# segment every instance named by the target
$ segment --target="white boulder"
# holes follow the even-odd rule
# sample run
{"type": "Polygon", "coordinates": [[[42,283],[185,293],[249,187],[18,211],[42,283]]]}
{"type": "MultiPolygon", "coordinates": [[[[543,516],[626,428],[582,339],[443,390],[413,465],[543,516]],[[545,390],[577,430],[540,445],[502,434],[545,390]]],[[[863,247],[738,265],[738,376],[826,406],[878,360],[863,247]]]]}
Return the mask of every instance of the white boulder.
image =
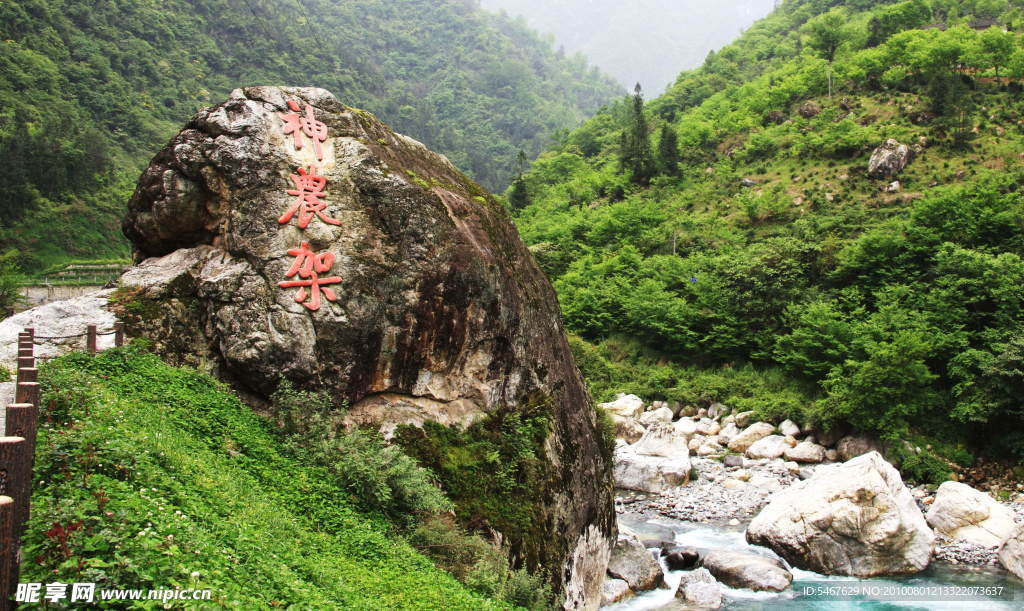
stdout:
{"type": "Polygon", "coordinates": [[[818,469],[810,479],[798,482],[775,495],[773,499],[751,522],[746,533],[748,542],[769,547],[795,566],[825,574],[865,577],[916,573],[929,565],[935,537],[897,471],[876,452],[870,452],[841,465],[818,469]]]}
{"type": "Polygon", "coordinates": [[[671,423],[661,422],[656,422],[649,427],[638,441],[634,443],[632,447],[635,452],[640,455],[669,457],[681,453],[688,456],[686,438],[677,434],[671,423]]]}
{"type": "Polygon", "coordinates": [[[826,448],[815,443],[806,440],[793,447],[785,449],[784,456],[787,461],[793,461],[799,463],[820,463],[824,461],[826,457],[826,448]]]}
{"type": "Polygon", "coordinates": [[[1024,580],[1024,526],[1018,526],[1010,538],[1006,540],[1000,549],[998,555],[1001,564],[1009,571],[1015,575],[1020,579],[1024,580]]]}
{"type": "Polygon", "coordinates": [[[620,488],[652,493],[659,493],[674,487],[685,485],[689,480],[691,466],[688,451],[684,448],[671,457],[653,456],[637,454],[631,446],[621,446],[616,449],[615,456],[614,475],[615,485],[620,488]]]}
{"type": "MultiPolygon", "coordinates": [[[[752,444],[761,439],[770,435],[774,432],[774,427],[770,424],[763,422],[758,422],[748,426],[734,437],[730,442],[728,446],[730,450],[741,453],[746,451],[752,444]]],[[[737,426],[739,424],[737,419],[737,426]]]]}
{"type": "Polygon", "coordinates": [[[753,459],[773,459],[781,457],[791,447],[787,438],[779,435],[770,435],[760,439],[749,446],[746,451],[746,457],[753,459]]]}
{"type": "Polygon", "coordinates": [[[648,426],[657,422],[671,422],[673,417],[672,411],[666,407],[660,407],[651,411],[644,412],[640,417],[639,420],[642,425],[648,426]]]}
{"type": "Polygon", "coordinates": [[[927,523],[938,532],[948,537],[987,547],[997,547],[1012,536],[1016,527],[1013,512],[987,494],[959,482],[947,481],[938,488],[935,498],[926,515],[927,523]]]}
{"type": "Polygon", "coordinates": [[[621,416],[637,418],[643,413],[644,409],[643,401],[635,395],[629,394],[620,394],[614,401],[600,404],[599,406],[605,410],[621,416]]]}

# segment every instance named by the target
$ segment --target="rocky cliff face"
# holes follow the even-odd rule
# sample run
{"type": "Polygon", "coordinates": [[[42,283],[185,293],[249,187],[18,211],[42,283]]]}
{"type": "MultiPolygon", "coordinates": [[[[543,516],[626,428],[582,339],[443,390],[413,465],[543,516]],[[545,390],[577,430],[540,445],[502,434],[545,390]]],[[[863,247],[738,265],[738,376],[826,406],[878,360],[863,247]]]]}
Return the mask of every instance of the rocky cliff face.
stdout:
{"type": "Polygon", "coordinates": [[[527,251],[500,205],[439,155],[394,132],[367,113],[344,106],[323,89],[254,87],[235,91],[225,103],[200,112],[151,162],[130,202],[123,230],[134,244],[137,265],[122,277],[116,299],[130,334],[148,336],[167,358],[208,369],[257,396],[268,396],[283,375],[299,385],[326,389],[352,406],[347,417],[351,423],[379,425],[386,434],[399,425],[429,421],[465,426],[493,412],[541,403],[549,409],[550,431],[541,451],[553,477],[534,512],[543,534],[511,543],[521,556],[545,567],[566,596],[566,608],[596,607],[615,527],[608,467],[596,428],[595,415],[566,342],[552,288],[527,251]]]}

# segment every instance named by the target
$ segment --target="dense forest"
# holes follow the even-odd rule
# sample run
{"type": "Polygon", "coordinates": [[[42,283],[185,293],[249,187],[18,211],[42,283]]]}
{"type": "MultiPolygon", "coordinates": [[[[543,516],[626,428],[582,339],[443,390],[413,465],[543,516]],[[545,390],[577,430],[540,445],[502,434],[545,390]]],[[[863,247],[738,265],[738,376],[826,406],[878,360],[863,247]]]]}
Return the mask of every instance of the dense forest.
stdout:
{"type": "Polygon", "coordinates": [[[847,426],[932,449],[903,465],[912,476],[945,478],[947,460],[969,462],[968,450],[1024,459],[1024,439],[1019,398],[1024,390],[1024,155],[1024,50],[1022,5],[1004,0],[913,0],[897,3],[792,0],[693,71],[683,73],[667,93],[646,104],[640,91],[605,109],[538,159],[507,193],[524,237],[556,285],[578,358],[594,393],[604,400],[618,390],[705,405],[716,400],[773,417],[847,426]],[[872,152],[891,138],[912,158],[900,174],[868,173],[872,152]]]}
{"type": "Polygon", "coordinates": [[[18,249],[18,263],[29,274],[66,258],[124,256],[128,246],[120,236],[119,221],[138,174],[151,156],[197,109],[221,101],[234,88],[255,83],[326,87],[348,104],[372,111],[398,130],[449,156],[454,163],[491,190],[501,190],[513,173],[520,149],[532,157],[548,144],[552,131],[575,126],[622,90],[579,56],[566,57],[521,23],[482,11],[473,0],[387,2],[380,0],[333,1],[327,0],[189,0],[151,1],[2,0],[0,12],[0,250],[18,249]]]}

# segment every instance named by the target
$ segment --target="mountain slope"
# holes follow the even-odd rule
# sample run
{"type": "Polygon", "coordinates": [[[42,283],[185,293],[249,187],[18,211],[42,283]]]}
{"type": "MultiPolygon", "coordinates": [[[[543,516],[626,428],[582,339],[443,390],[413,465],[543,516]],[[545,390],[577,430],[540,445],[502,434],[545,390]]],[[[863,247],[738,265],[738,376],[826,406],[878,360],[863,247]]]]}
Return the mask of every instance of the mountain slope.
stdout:
{"type": "MultiPolygon", "coordinates": [[[[788,2],[647,106],[646,121],[660,165],[657,177],[633,182],[620,161],[623,125],[636,125],[627,103],[608,108],[541,157],[523,179],[528,205],[517,213],[518,226],[556,285],[568,326],[583,337],[576,347],[594,391],[603,396],[622,389],[698,403],[720,400],[773,415],[843,424],[896,439],[921,431],[956,443],[971,442],[994,454],[1024,457],[1024,433],[1015,396],[1024,386],[1020,365],[1024,228],[1024,108],[1020,78],[1024,76],[1024,41],[1013,29],[1022,24],[1020,4],[935,4],[914,0],[898,4],[855,3],[836,9],[823,2],[788,2]],[[885,177],[867,173],[873,149],[893,137],[918,154],[901,173],[885,177]],[[674,136],[680,165],[665,164],[660,143],[674,136]],[[994,18],[999,27],[980,29],[994,18]]],[[[935,477],[946,467],[933,461],[920,468],[935,477]]]]}
{"type": "Polygon", "coordinates": [[[401,132],[426,142],[491,190],[503,188],[513,172],[518,149],[532,156],[547,144],[551,131],[574,126],[622,89],[577,58],[561,58],[535,34],[517,23],[482,12],[473,2],[412,0],[407,2],[304,0],[173,0],[157,3],[142,0],[86,2],[79,0],[7,0],[0,3],[0,177],[1,246],[21,248],[28,271],[69,254],[89,256],[122,254],[126,249],[117,232],[117,218],[141,167],[184,120],[197,110],[223,98],[233,88],[255,84],[286,84],[325,87],[347,103],[371,110],[401,132]]]}
{"type": "Polygon", "coordinates": [[[95,582],[97,592],[108,589],[210,589],[212,607],[245,609],[277,607],[368,609],[492,609],[509,607],[477,595],[437,568],[393,532],[394,524],[354,509],[353,495],[327,470],[296,457],[296,448],[271,435],[269,426],[225,388],[204,375],[164,364],[155,356],[132,347],[105,351],[95,358],[79,352],[44,365],[39,374],[45,396],[37,449],[31,519],[26,528],[22,582],[95,582]]]}

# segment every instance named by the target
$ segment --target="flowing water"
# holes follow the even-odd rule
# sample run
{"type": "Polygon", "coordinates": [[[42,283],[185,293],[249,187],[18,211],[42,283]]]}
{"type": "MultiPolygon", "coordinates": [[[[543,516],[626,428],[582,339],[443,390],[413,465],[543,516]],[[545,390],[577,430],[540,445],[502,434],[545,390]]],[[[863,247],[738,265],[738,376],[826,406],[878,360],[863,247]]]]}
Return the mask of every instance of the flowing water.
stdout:
{"type": "MultiPolygon", "coordinates": [[[[1000,568],[934,563],[925,571],[905,578],[858,580],[847,577],[832,577],[792,568],[794,579],[791,589],[781,593],[763,592],[723,587],[725,609],[741,611],[765,609],[892,610],[973,610],[994,611],[1024,609],[1024,583],[1000,568]],[[937,592],[937,588],[961,588],[972,587],[1002,587],[1001,594],[958,599],[938,594],[931,600],[892,600],[885,594],[899,588],[912,588],[917,592],[937,592]],[[825,599],[813,595],[824,587],[858,585],[861,592],[868,588],[879,594],[873,597],[870,593],[842,599],[825,599]]],[[[680,545],[706,549],[724,548],[773,556],[769,550],[745,542],[743,526],[697,524],[664,518],[649,519],[624,513],[619,516],[620,523],[637,532],[642,539],[674,540],[680,545]]],[[[675,598],[675,593],[683,572],[665,570],[666,581],[669,587],[643,593],[616,604],[603,607],[602,611],[638,611],[656,609],[689,609],[684,600],[675,598]]]]}

